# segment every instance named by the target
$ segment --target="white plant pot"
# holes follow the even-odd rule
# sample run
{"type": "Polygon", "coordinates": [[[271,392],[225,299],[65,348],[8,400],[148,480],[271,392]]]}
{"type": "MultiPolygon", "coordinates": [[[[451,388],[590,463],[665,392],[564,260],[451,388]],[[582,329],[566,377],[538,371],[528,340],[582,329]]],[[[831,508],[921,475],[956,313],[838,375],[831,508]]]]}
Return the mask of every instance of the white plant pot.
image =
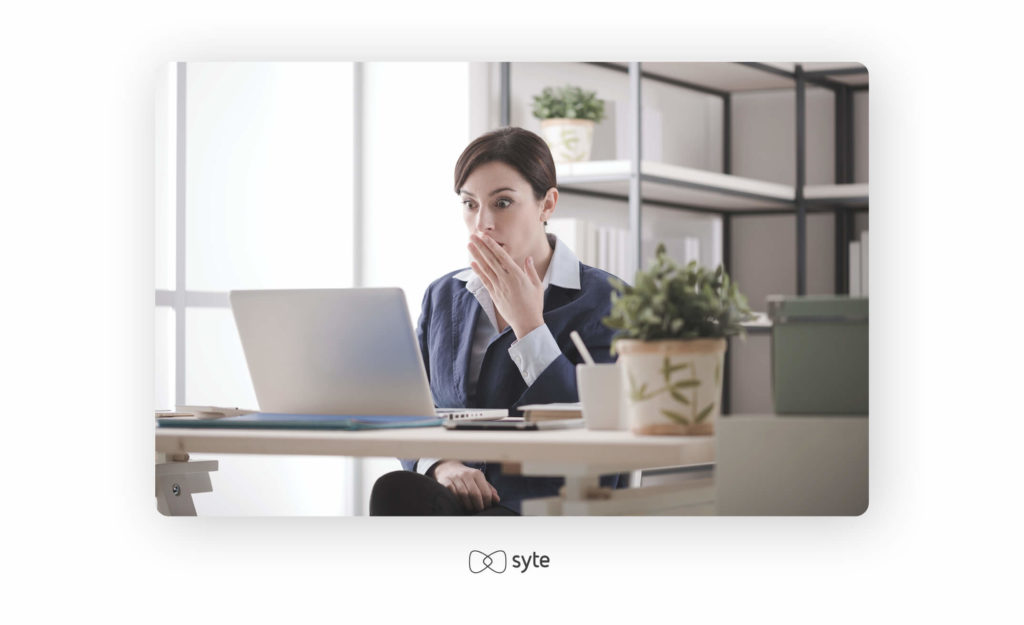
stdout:
{"type": "Polygon", "coordinates": [[[623,339],[616,342],[616,349],[619,354],[622,390],[625,397],[630,428],[636,434],[708,435],[714,434],[714,425],[721,412],[722,382],[727,341],[723,339],[703,339],[644,341],[623,339]]]}
{"type": "Polygon", "coordinates": [[[541,121],[542,135],[551,150],[554,161],[559,162],[573,162],[589,160],[592,146],[595,122],[587,120],[555,118],[541,121]]]}

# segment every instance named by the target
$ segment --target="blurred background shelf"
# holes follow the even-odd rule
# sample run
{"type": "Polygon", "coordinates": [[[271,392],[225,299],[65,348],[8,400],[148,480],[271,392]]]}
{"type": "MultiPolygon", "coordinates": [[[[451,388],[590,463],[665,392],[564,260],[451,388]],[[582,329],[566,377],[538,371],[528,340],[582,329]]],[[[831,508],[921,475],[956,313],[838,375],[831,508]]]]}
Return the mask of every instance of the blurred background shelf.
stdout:
{"type": "MultiPolygon", "coordinates": [[[[592,264],[630,281],[635,270],[650,261],[657,243],[664,243],[670,256],[682,264],[694,259],[706,266],[723,265],[748,298],[752,310],[764,310],[767,295],[865,294],[869,200],[867,110],[869,82],[868,68],[857,62],[638,62],[498,63],[490,97],[497,96],[500,112],[494,122],[540,130],[529,100],[544,87],[568,81],[595,92],[606,102],[606,119],[596,126],[592,161],[557,164],[561,236],[574,240],[592,264]],[[608,255],[600,232],[623,233],[608,255]]],[[[729,340],[722,413],[771,410],[769,355],[771,324],[761,321],[747,325],[748,341],[729,340]]]]}
{"type": "MultiPolygon", "coordinates": [[[[640,163],[640,177],[643,184],[643,201],[649,204],[683,208],[696,211],[733,212],[767,210],[784,210],[795,211],[796,194],[793,186],[693,168],[645,160],[640,163]]],[[[627,160],[557,163],[557,175],[560,189],[612,199],[628,200],[631,162],[627,160]]],[[[850,184],[808,185],[803,189],[806,202],[831,206],[840,203],[846,206],[868,208],[868,183],[850,184]]]]}

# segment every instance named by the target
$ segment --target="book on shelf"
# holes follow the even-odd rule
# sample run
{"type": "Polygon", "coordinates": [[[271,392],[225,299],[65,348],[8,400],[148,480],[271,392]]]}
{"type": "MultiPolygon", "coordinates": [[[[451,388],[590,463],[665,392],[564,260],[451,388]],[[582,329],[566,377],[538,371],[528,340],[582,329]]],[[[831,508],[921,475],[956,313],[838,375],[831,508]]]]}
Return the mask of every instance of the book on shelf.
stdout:
{"type": "Polygon", "coordinates": [[[861,286],[860,291],[863,297],[869,297],[869,234],[867,230],[863,230],[860,235],[860,242],[861,246],[860,253],[860,282],[861,286]]]}
{"type": "Polygon", "coordinates": [[[525,421],[538,421],[580,418],[582,417],[582,408],[579,402],[572,403],[563,403],[535,404],[520,406],[518,408],[523,414],[525,421]]]}
{"type": "Polygon", "coordinates": [[[556,236],[573,250],[580,262],[603,270],[628,281],[631,263],[630,253],[631,245],[628,229],[602,226],[598,226],[588,220],[572,218],[548,219],[547,231],[556,236]]]}
{"type": "Polygon", "coordinates": [[[683,263],[688,264],[692,261],[700,262],[700,238],[687,236],[684,240],[684,252],[683,263]]]}
{"type": "Polygon", "coordinates": [[[620,229],[616,228],[609,228],[609,251],[610,257],[606,271],[614,275],[619,275],[620,270],[619,265],[621,250],[620,246],[621,242],[620,235],[620,229]]]}
{"type": "Polygon", "coordinates": [[[547,232],[555,235],[573,251],[581,262],[588,265],[594,265],[595,261],[594,257],[596,250],[596,237],[594,224],[586,220],[571,218],[554,218],[548,220],[547,232]]]}
{"type": "Polygon", "coordinates": [[[861,244],[858,240],[849,242],[849,294],[852,298],[861,296],[861,244]]]}
{"type": "Polygon", "coordinates": [[[597,252],[595,262],[595,266],[606,271],[609,264],[609,229],[601,226],[598,230],[598,241],[597,252]]]}
{"type": "Polygon", "coordinates": [[[618,252],[616,265],[611,273],[617,277],[629,280],[628,272],[629,252],[629,243],[628,230],[624,229],[617,229],[618,243],[617,250],[618,252]]]}

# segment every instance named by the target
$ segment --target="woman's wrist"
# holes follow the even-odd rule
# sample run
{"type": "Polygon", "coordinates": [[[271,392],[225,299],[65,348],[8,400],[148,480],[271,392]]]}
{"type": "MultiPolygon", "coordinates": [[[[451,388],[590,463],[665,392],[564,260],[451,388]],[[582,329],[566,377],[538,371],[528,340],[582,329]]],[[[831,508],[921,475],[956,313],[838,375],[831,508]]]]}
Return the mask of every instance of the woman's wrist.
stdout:
{"type": "Polygon", "coordinates": [[[541,318],[525,322],[510,323],[517,340],[522,340],[527,335],[543,325],[545,323],[542,317],[541,318]]]}
{"type": "Polygon", "coordinates": [[[438,461],[428,470],[427,475],[429,477],[437,478],[437,470],[451,463],[456,463],[460,465],[463,464],[456,460],[445,460],[443,459],[438,461]]]}

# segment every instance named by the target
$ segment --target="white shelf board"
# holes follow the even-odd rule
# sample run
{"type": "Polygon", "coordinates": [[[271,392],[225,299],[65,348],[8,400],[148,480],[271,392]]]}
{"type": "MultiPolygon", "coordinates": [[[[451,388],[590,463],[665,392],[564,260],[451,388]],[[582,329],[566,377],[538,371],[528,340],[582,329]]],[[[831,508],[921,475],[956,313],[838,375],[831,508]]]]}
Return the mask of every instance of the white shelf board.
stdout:
{"type": "Polygon", "coordinates": [[[849,205],[866,207],[868,203],[868,183],[854,183],[850,184],[810,185],[804,187],[804,199],[815,201],[832,201],[849,205]]]}
{"type": "MultiPolygon", "coordinates": [[[[652,161],[643,161],[640,166],[643,179],[642,196],[645,201],[659,201],[725,211],[748,210],[774,210],[791,208],[795,195],[793,186],[652,161]]],[[[627,197],[629,192],[630,161],[626,160],[556,163],[557,176],[559,187],[570,191],[574,189],[627,197]]],[[[866,205],[868,183],[842,185],[810,185],[805,188],[805,197],[814,200],[834,200],[838,202],[866,205]]]]}
{"type": "MultiPolygon", "coordinates": [[[[795,196],[791,186],[663,163],[642,161],[641,174],[644,180],[642,190],[643,200],[669,202],[721,210],[750,210],[787,208],[795,196]]],[[[630,161],[626,160],[556,163],[558,183],[560,187],[624,196],[629,196],[630,161]]]]}

